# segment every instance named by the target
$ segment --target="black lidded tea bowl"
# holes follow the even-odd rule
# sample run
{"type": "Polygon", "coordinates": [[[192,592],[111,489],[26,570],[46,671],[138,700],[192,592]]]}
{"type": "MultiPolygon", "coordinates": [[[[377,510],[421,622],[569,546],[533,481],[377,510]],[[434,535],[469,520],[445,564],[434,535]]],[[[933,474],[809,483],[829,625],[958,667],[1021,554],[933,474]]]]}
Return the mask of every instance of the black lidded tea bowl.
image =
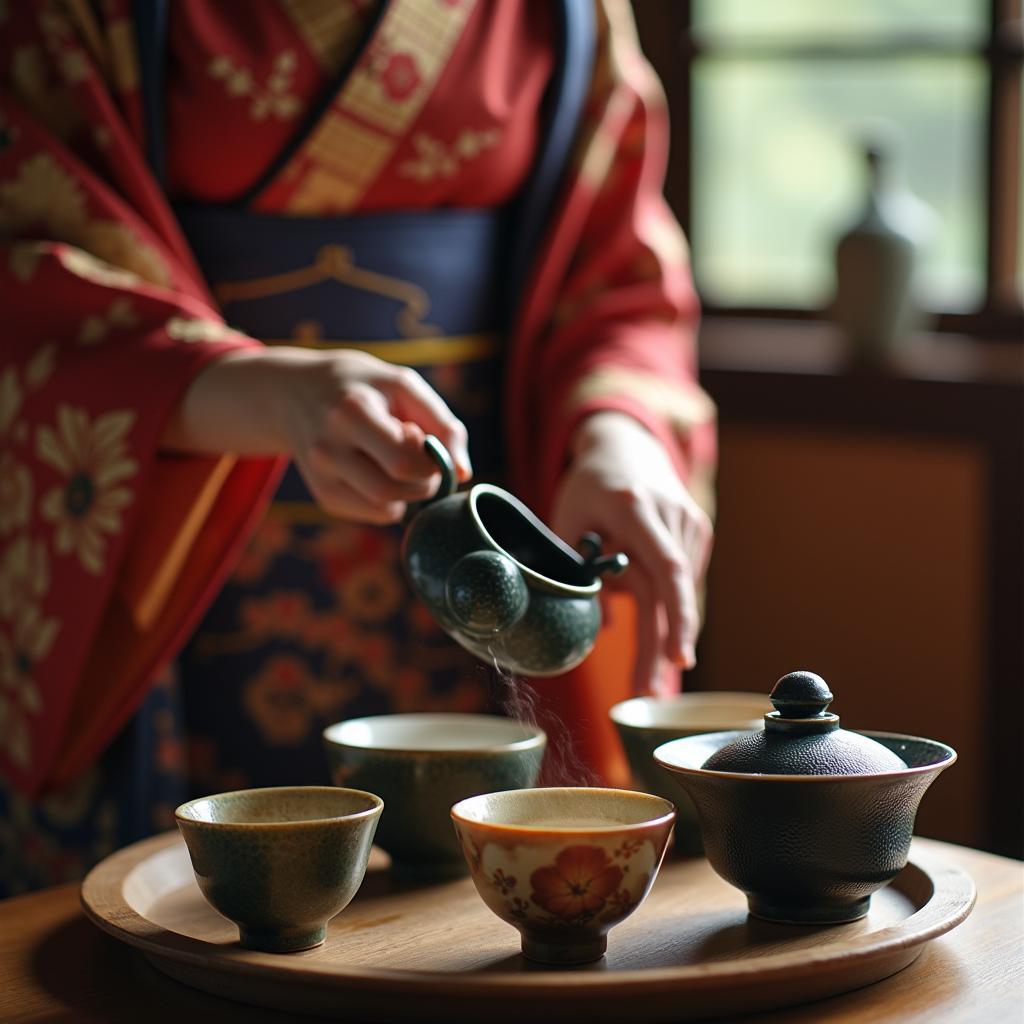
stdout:
{"type": "MultiPolygon", "coordinates": [[[[746,894],[752,915],[778,922],[829,924],[856,920],[868,914],[871,896],[906,866],[917,810],[923,795],[938,774],[956,760],[956,752],[947,745],[924,738],[877,732],[845,734],[874,741],[903,760],[906,768],[841,774],[800,774],[797,762],[788,766],[785,773],[706,769],[704,763],[735,743],[750,743],[750,733],[730,731],[698,735],[671,741],[655,749],[654,758],[685,789],[697,808],[706,856],[717,873],[746,894]]],[[[836,716],[827,716],[822,712],[802,720],[822,723],[836,716]]],[[[779,719],[780,711],[766,716],[766,724],[779,719]]]]}

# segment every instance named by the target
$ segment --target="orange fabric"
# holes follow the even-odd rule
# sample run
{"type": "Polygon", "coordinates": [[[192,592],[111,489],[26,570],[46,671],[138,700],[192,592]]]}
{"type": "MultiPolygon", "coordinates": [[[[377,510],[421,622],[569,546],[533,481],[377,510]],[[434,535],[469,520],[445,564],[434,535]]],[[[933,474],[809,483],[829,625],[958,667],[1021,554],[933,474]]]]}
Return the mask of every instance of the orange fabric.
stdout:
{"type": "MultiPolygon", "coordinates": [[[[595,781],[607,785],[626,787],[630,786],[630,774],[624,753],[607,712],[613,705],[632,696],[632,671],[635,648],[634,633],[635,610],[630,595],[620,593],[608,596],[605,608],[605,623],[592,653],[578,668],[564,676],[551,680],[536,680],[532,684],[538,697],[538,719],[543,723],[555,722],[551,741],[554,745],[565,742],[559,723],[573,723],[572,741],[576,757],[597,776],[574,778],[571,766],[563,772],[566,777],[549,781],[564,784],[588,784],[595,781]]],[[[560,752],[556,751],[554,761],[560,763],[560,752]]]]}

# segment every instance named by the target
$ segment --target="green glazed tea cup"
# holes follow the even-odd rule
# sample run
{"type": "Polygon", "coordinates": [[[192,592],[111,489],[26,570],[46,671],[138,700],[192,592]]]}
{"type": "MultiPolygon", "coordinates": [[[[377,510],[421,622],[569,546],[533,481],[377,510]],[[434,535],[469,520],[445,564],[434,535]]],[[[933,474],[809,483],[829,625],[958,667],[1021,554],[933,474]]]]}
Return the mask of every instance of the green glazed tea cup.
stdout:
{"type": "Polygon", "coordinates": [[[746,692],[707,691],[682,693],[664,697],[637,697],[614,705],[609,712],[627,757],[634,784],[639,790],[658,795],[675,803],[678,812],[673,848],[675,855],[698,856],[704,852],[696,808],[690,797],[654,760],[653,753],[656,748],[673,739],[705,733],[744,729],[755,730],[763,727],[763,716],[773,708],[766,695],[746,692]]]}
{"type": "Polygon", "coordinates": [[[325,940],[327,922],[347,906],[362,883],[383,801],[372,793],[327,786],[308,786],[242,790],[203,797],[179,806],[174,816],[187,846],[200,890],[213,908],[239,926],[241,946],[276,953],[292,952],[317,946],[325,940]]]}
{"type": "Polygon", "coordinates": [[[544,731],[508,718],[481,714],[415,713],[368,717],[341,722],[328,727],[323,734],[335,784],[365,788],[381,795],[386,806],[377,835],[377,844],[391,855],[394,874],[411,878],[444,878],[466,874],[466,865],[451,823],[450,809],[457,801],[488,791],[531,788],[536,783],[546,743],[544,731]]]}

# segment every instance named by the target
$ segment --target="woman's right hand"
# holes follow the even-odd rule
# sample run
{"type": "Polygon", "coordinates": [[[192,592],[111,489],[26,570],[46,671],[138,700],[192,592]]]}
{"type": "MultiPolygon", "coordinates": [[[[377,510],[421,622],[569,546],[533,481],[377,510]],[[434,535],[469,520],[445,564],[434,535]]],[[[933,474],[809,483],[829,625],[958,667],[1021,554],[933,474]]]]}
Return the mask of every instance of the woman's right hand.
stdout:
{"type": "Polygon", "coordinates": [[[435,434],[452,454],[461,481],[471,476],[466,429],[419,373],[354,350],[315,351],[277,346],[271,349],[240,349],[228,353],[198,373],[163,431],[162,447],[179,451],[290,455],[317,501],[330,514],[354,521],[383,524],[400,521],[408,504],[433,495],[440,481],[436,465],[423,450],[424,434],[435,434]]]}

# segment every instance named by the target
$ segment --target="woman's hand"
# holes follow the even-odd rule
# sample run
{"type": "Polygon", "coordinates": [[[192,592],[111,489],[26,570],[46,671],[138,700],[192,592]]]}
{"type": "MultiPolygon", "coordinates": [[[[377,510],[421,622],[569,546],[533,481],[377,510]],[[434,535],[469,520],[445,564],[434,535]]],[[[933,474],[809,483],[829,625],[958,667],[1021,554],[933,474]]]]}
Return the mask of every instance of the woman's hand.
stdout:
{"type": "Polygon", "coordinates": [[[169,421],[162,438],[163,447],[177,450],[247,454],[286,454],[293,459],[318,503],[330,514],[355,521],[384,524],[401,520],[408,502],[423,500],[435,492],[439,482],[437,467],[423,451],[424,434],[435,434],[451,452],[461,480],[471,476],[466,429],[418,373],[354,350],[313,351],[282,347],[271,349],[247,349],[228,353],[198,374],[169,421]]]}
{"type": "Polygon", "coordinates": [[[657,692],[663,685],[665,660],[682,667],[694,667],[699,618],[696,592],[707,566],[713,532],[711,522],[684,487],[661,443],[637,421],[622,413],[602,412],[585,419],[573,439],[573,457],[556,496],[552,528],[571,543],[591,529],[601,535],[606,551],[624,550],[632,560],[628,571],[610,585],[633,593],[637,610],[637,650],[634,679],[636,692],[657,692]]]}

